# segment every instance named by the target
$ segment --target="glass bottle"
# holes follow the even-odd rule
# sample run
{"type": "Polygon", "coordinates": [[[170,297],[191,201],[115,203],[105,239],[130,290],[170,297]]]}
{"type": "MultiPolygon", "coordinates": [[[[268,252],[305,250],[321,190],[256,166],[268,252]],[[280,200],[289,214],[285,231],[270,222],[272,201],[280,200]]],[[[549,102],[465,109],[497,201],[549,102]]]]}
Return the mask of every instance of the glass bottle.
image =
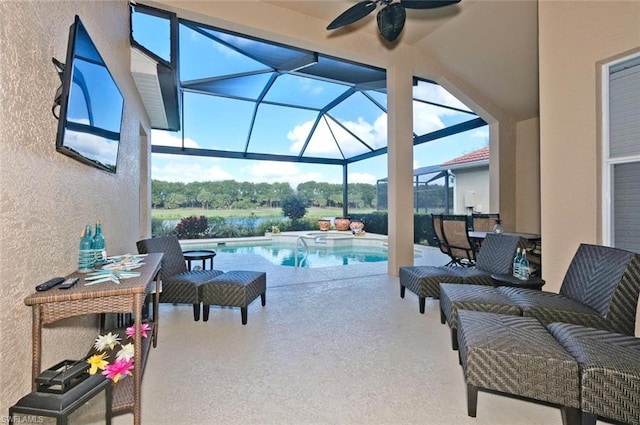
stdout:
{"type": "Polygon", "coordinates": [[[521,254],[521,249],[522,248],[518,247],[515,255],[513,261],[512,269],[512,273],[514,277],[519,277],[520,275],[521,254]]]}
{"type": "Polygon", "coordinates": [[[78,260],[78,271],[82,273],[86,273],[92,271],[94,266],[94,252],[92,248],[93,244],[93,240],[91,236],[91,226],[87,225],[81,232],[81,237],[79,245],[78,260]]]}
{"type": "Polygon", "coordinates": [[[102,233],[100,220],[97,220],[95,227],[95,233],[93,237],[93,244],[92,249],[94,250],[95,264],[100,266],[103,265],[106,261],[105,236],[102,233]]]}
{"type": "Polygon", "coordinates": [[[528,280],[529,276],[529,262],[526,256],[526,251],[524,248],[522,251],[522,256],[519,268],[519,278],[522,280],[528,280]]]}
{"type": "Polygon", "coordinates": [[[500,219],[496,219],[496,222],[493,228],[493,233],[494,233],[498,234],[503,233],[503,228],[500,219]]]}

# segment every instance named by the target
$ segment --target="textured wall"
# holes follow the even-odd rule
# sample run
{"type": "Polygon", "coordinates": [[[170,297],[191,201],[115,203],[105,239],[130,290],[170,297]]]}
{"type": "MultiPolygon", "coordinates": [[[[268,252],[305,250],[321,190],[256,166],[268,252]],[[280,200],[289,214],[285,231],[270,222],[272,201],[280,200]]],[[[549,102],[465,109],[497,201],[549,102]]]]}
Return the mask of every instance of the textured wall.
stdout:
{"type": "Polygon", "coordinates": [[[544,1],[539,3],[540,39],[540,132],[541,192],[544,277],[550,290],[558,289],[571,259],[580,243],[601,243],[601,208],[599,200],[600,148],[599,130],[600,116],[598,109],[601,101],[598,91],[598,63],[640,46],[640,2],[612,1],[578,2],[562,2],[544,1]]]}
{"type": "Polygon", "coordinates": [[[455,190],[455,207],[454,209],[456,214],[468,214],[468,209],[465,205],[465,194],[468,192],[474,192],[474,204],[477,212],[488,213],[493,212],[490,207],[489,184],[489,166],[479,168],[465,168],[457,169],[452,171],[456,177],[455,190]]]}
{"type": "MultiPolygon", "coordinates": [[[[0,102],[2,106],[0,136],[0,281],[2,290],[0,300],[0,414],[6,414],[8,407],[30,389],[31,359],[31,310],[22,302],[37,284],[51,277],[66,275],[76,269],[78,236],[84,225],[101,218],[109,253],[135,252],[135,241],[141,233],[139,212],[140,138],[141,129],[149,129],[148,120],[130,75],[129,14],[127,1],[26,2],[0,2],[0,102]],[[53,56],[65,62],[69,27],[73,22],[75,13],[80,16],[111,71],[125,98],[125,115],[116,176],[85,165],[55,151],[57,122],[50,111],[56,89],[60,82],[51,60],[53,56]]],[[[75,318],[45,328],[43,340],[43,368],[66,358],[77,358],[85,353],[96,334],[96,318],[75,318]]]]}
{"type": "MultiPolygon", "coordinates": [[[[540,103],[541,216],[543,243],[543,273],[549,290],[557,290],[579,243],[601,243],[601,206],[599,200],[600,151],[601,147],[599,106],[602,102],[598,91],[599,65],[624,53],[638,50],[640,43],[640,2],[630,1],[562,2],[543,1],[539,3],[540,87],[540,103]]],[[[640,322],[636,321],[636,335],[640,334],[640,322]]]]}

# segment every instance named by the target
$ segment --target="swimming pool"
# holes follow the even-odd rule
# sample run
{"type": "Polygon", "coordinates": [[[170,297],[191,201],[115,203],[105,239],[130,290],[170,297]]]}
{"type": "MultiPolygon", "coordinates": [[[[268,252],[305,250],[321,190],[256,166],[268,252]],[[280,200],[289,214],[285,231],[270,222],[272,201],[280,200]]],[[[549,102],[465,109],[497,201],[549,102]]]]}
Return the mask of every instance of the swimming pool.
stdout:
{"type": "Polygon", "coordinates": [[[296,243],[298,244],[297,257],[297,266],[311,268],[388,261],[388,253],[385,240],[372,238],[356,238],[350,235],[310,233],[305,235],[275,235],[271,238],[244,240],[240,239],[220,241],[182,243],[183,249],[209,249],[221,253],[253,254],[262,256],[275,265],[284,266],[296,266],[296,243]],[[300,241],[304,238],[304,243],[300,241]]]}

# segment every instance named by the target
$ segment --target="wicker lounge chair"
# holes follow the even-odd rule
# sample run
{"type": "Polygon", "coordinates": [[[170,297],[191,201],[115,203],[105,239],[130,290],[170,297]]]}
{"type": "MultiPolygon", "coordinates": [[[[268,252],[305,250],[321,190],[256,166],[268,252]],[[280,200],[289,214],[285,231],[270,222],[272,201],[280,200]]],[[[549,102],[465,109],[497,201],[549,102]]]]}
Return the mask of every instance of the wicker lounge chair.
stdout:
{"type": "Polygon", "coordinates": [[[161,273],[162,288],[160,299],[160,303],[187,303],[193,305],[194,320],[198,321],[200,317],[200,286],[212,280],[224,272],[217,270],[188,270],[185,263],[185,259],[177,237],[172,235],[167,237],[159,237],[141,240],[137,242],[138,253],[163,253],[161,273]]]}
{"type": "Polygon", "coordinates": [[[440,294],[440,283],[444,282],[483,285],[492,285],[494,281],[490,278],[492,274],[511,274],[512,261],[520,240],[518,236],[503,234],[488,234],[479,255],[475,267],[421,266],[414,266],[400,267],[399,271],[400,279],[400,296],[404,299],[405,287],[419,296],[419,312],[424,313],[426,297],[438,298],[440,294]]]}
{"type": "Polygon", "coordinates": [[[532,318],[471,311],[460,311],[460,345],[459,358],[463,369],[467,391],[467,407],[469,416],[476,417],[478,393],[479,390],[522,398],[531,401],[554,405],[560,408],[564,425],[578,425],[580,417],[580,389],[579,368],[576,361],[554,338],[541,323],[532,318]]]}
{"type": "Polygon", "coordinates": [[[440,285],[440,303],[442,323],[448,323],[451,328],[453,349],[457,348],[457,327],[458,309],[495,312],[533,317],[545,325],[554,322],[567,322],[632,335],[635,331],[635,319],[640,288],[640,255],[620,249],[596,245],[581,244],[578,249],[568,269],[558,294],[554,293],[513,287],[484,288],[480,291],[472,286],[453,285],[444,283],[440,285]]]}
{"type": "Polygon", "coordinates": [[[555,322],[545,327],[535,318],[461,310],[459,314],[459,355],[467,387],[467,404],[469,416],[475,417],[479,389],[558,406],[562,411],[563,424],[595,425],[598,418],[617,423],[640,424],[640,338],[574,324],[555,322]]]}
{"type": "Polygon", "coordinates": [[[602,417],[623,423],[640,424],[640,339],[631,336],[565,323],[553,323],[548,326],[548,330],[560,344],[578,363],[580,371],[582,425],[595,425],[598,417],[602,417]]]}

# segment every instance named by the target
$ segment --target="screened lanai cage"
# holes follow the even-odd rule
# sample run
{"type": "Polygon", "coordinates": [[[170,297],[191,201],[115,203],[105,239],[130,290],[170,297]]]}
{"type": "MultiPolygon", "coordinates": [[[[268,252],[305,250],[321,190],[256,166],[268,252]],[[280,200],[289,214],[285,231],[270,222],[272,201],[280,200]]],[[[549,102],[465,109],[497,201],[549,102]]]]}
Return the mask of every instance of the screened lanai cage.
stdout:
{"type": "MultiPolygon", "coordinates": [[[[307,181],[342,181],[342,200],[332,201],[342,206],[344,217],[349,215],[349,183],[371,183],[386,173],[388,145],[387,126],[387,74],[385,69],[306,49],[302,46],[290,46],[190,20],[175,13],[132,2],[131,11],[132,73],[154,130],[151,139],[152,180],[224,180],[251,181],[269,178],[287,182],[294,188],[307,181]]],[[[451,157],[460,154],[460,145],[472,149],[481,141],[474,136],[476,131],[487,127],[487,123],[476,113],[436,82],[413,76],[413,142],[415,163],[426,163],[429,149],[452,149],[451,157]]],[[[416,179],[416,209],[420,211],[445,211],[451,204],[450,191],[443,191],[448,182],[436,171],[429,177],[423,172],[416,179]]],[[[387,209],[388,201],[384,198],[377,209],[387,209]]]]}
{"type": "MultiPolygon", "coordinates": [[[[424,167],[414,170],[413,175],[414,213],[433,214],[449,214],[453,209],[453,176],[445,169],[438,165],[434,166],[424,167]]],[[[388,207],[388,178],[377,180],[377,207],[378,211],[385,211],[388,207]]]]}

